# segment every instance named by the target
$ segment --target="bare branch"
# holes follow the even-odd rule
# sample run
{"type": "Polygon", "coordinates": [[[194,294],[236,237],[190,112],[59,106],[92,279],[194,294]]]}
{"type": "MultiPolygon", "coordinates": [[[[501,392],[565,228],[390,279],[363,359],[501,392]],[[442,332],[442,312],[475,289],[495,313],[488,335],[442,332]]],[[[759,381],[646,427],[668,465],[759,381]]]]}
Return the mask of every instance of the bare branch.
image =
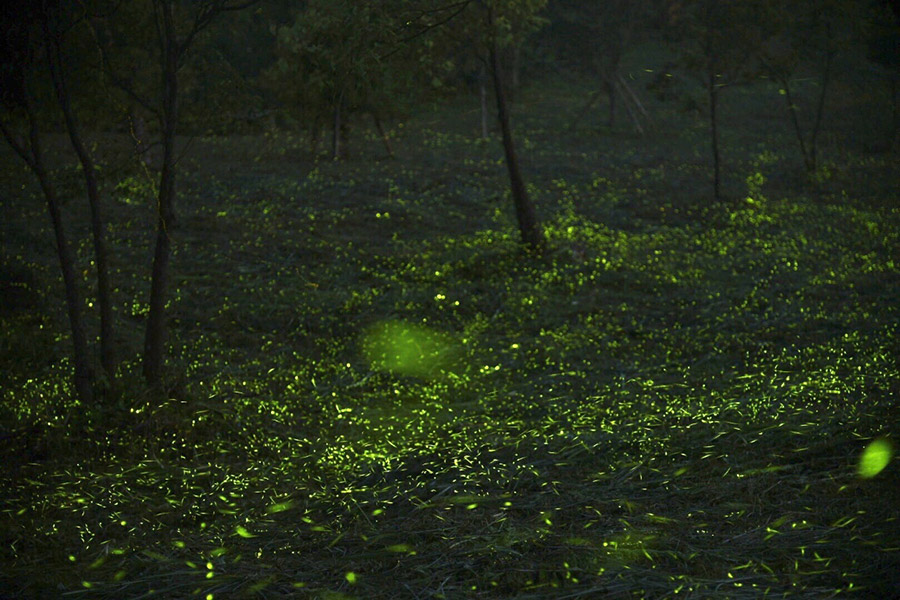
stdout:
{"type": "Polygon", "coordinates": [[[204,5],[196,14],[191,28],[183,41],[179,44],[177,49],[179,60],[183,54],[190,46],[195,36],[202,30],[207,27],[216,16],[224,12],[237,11],[247,8],[259,2],[261,0],[243,0],[239,2],[230,3],[226,0],[220,0],[204,5]]]}
{"type": "Polygon", "coordinates": [[[140,106],[158,118],[160,113],[148,100],[138,94],[129,83],[115,72],[109,58],[107,49],[102,42],[92,19],[86,19],[87,22],[101,57],[101,61],[105,72],[114,85],[125,93],[140,106]]]}
{"type": "Polygon", "coordinates": [[[33,170],[34,166],[33,158],[26,149],[24,143],[20,142],[4,121],[0,118],[0,131],[7,142],[19,157],[33,170]]]}
{"type": "Polygon", "coordinates": [[[437,9],[421,12],[419,17],[429,14],[447,11],[457,9],[448,16],[448,17],[427,25],[422,29],[407,37],[397,41],[393,50],[379,57],[379,61],[389,57],[400,51],[405,44],[415,39],[424,35],[430,31],[447,23],[454,19],[466,9],[470,5],[472,0],[462,0],[462,1],[437,9]]]}

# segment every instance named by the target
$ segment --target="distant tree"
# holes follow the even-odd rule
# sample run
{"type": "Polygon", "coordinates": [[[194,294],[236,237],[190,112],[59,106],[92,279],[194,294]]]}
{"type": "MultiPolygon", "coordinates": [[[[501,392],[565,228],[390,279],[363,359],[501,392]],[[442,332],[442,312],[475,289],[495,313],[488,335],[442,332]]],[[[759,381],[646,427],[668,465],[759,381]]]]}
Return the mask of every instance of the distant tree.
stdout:
{"type": "Polygon", "coordinates": [[[606,96],[608,103],[607,125],[612,128],[616,119],[617,98],[621,98],[623,106],[640,131],[641,106],[635,94],[621,76],[620,71],[621,60],[631,44],[636,30],[643,25],[650,13],[650,6],[647,0],[557,0],[549,4],[548,15],[557,31],[561,46],[559,49],[568,68],[578,70],[600,82],[600,90],[589,97],[587,102],[574,121],[573,126],[596,102],[602,95],[606,96]]]}
{"type": "Polygon", "coordinates": [[[687,0],[683,2],[671,2],[667,7],[669,14],[668,20],[674,30],[681,65],[698,78],[704,87],[707,100],[713,168],[713,187],[714,197],[717,201],[722,198],[721,187],[722,164],[719,131],[720,94],[728,87],[754,79],[755,66],[751,59],[761,42],[762,31],[756,19],[757,6],[755,0],[687,0]]]}
{"type": "Polygon", "coordinates": [[[423,88],[438,80],[429,53],[403,39],[416,15],[416,4],[397,0],[363,3],[352,0],[309,0],[291,24],[275,27],[277,60],[268,68],[263,78],[284,103],[300,114],[310,134],[312,150],[315,154],[321,127],[330,120],[332,132],[331,158],[338,159],[344,155],[351,114],[365,112],[371,116],[389,155],[394,154],[382,122],[385,116],[404,112],[414,99],[423,96],[423,88]]]}
{"type": "Polygon", "coordinates": [[[768,75],[779,84],[806,170],[815,171],[818,161],[818,140],[823,124],[827,95],[834,76],[835,55],[842,49],[848,47],[850,40],[857,37],[865,14],[864,6],[854,0],[798,0],[789,4],[775,0],[768,0],[757,4],[757,19],[766,29],[767,38],[757,48],[756,55],[768,75]],[[818,92],[808,134],[804,133],[799,105],[794,82],[798,75],[808,65],[813,65],[816,73],[818,92]]]}
{"type": "MultiPolygon", "coordinates": [[[[489,103],[493,81],[490,73],[489,32],[486,27],[484,9],[478,10],[479,1],[453,3],[448,8],[465,7],[449,26],[443,28],[434,35],[435,42],[429,46],[433,54],[445,57],[457,86],[478,94],[480,105],[480,133],[483,140],[489,135],[489,103]]],[[[507,101],[512,103],[521,85],[522,57],[533,34],[547,22],[539,13],[546,4],[546,0],[536,3],[529,2],[506,2],[497,4],[498,22],[504,30],[498,54],[501,76],[507,101]]]]}
{"type": "MultiPolygon", "coordinates": [[[[547,0],[469,0],[444,5],[444,10],[451,8],[455,9],[453,25],[441,31],[441,41],[436,44],[435,51],[454,58],[460,56],[460,43],[467,45],[471,53],[485,66],[486,72],[490,74],[501,132],[511,192],[522,242],[533,251],[541,251],[546,243],[533,203],[527,193],[519,162],[511,121],[507,97],[508,78],[502,64],[502,52],[521,42],[547,22],[539,14],[545,8],[547,0]]],[[[485,106],[486,94],[482,91],[482,106],[485,106]]]]}
{"type": "Polygon", "coordinates": [[[149,307],[143,354],[143,374],[151,389],[161,390],[167,334],[166,304],[170,272],[172,233],[176,225],[176,175],[177,169],[175,139],[179,121],[180,82],[179,74],[198,35],[223,13],[243,9],[254,4],[257,0],[204,0],[188,3],[171,0],[149,0],[144,4],[127,6],[106,16],[96,16],[93,22],[100,50],[103,54],[107,76],[132,99],[157,118],[162,138],[162,159],[157,196],[158,215],[149,307]],[[154,82],[132,76],[140,68],[127,60],[135,56],[132,42],[142,36],[151,36],[156,58],[155,68],[159,78],[154,82]]]}
{"type": "Polygon", "coordinates": [[[59,69],[54,43],[49,36],[48,11],[58,7],[35,3],[24,3],[13,10],[10,4],[0,18],[3,28],[3,50],[0,56],[0,94],[5,114],[0,118],[0,131],[6,141],[37,178],[46,201],[55,237],[57,252],[62,274],[73,345],[74,385],[78,397],[83,404],[91,406],[94,398],[93,385],[94,381],[81,309],[82,303],[74,261],[65,230],[59,198],[45,159],[42,143],[41,123],[48,124],[56,120],[47,115],[53,105],[53,79],[59,80],[59,74],[50,76],[50,63],[54,63],[53,69],[59,69]]]}
{"type": "Polygon", "coordinates": [[[500,125],[507,168],[510,180],[510,187],[522,241],[533,251],[540,252],[546,243],[533,203],[529,197],[522,175],[510,120],[500,60],[500,49],[515,39],[512,35],[513,24],[531,21],[536,25],[540,22],[537,18],[537,13],[545,6],[545,0],[480,0],[479,5],[483,12],[486,27],[484,41],[487,45],[489,61],[500,125]]]}
{"type": "Polygon", "coordinates": [[[321,119],[325,108],[332,112],[332,157],[340,157],[341,125],[346,122],[345,114],[355,107],[373,107],[373,101],[382,102],[391,97],[409,94],[414,81],[407,78],[412,64],[403,69],[388,60],[411,48],[413,42],[427,51],[411,54],[420,65],[446,65],[448,46],[435,42],[432,33],[444,33],[444,39],[454,39],[445,28],[452,27],[472,32],[469,39],[477,45],[491,72],[512,193],[523,242],[533,249],[541,249],[545,240],[522,178],[511,127],[500,60],[501,49],[507,48],[530,28],[532,32],[541,22],[537,13],[546,5],[546,0],[422,0],[409,2],[359,3],[348,0],[311,0],[293,26],[278,28],[280,61],[275,67],[277,74],[293,82],[300,101],[314,107],[312,119],[321,119]]]}

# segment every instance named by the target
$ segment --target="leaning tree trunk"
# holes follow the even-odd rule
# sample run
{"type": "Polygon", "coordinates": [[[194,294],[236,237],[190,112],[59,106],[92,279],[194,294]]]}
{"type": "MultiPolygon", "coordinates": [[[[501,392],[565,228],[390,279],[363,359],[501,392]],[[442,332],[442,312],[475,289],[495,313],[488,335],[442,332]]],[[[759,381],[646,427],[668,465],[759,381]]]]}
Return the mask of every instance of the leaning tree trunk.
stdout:
{"type": "MultiPolygon", "coordinates": [[[[175,138],[178,114],[177,97],[178,86],[177,75],[177,53],[173,43],[166,44],[164,59],[162,128],[163,134],[163,159],[158,196],[158,217],[156,242],[152,270],[150,299],[144,346],[143,365],[143,376],[152,390],[162,390],[162,373],[164,364],[167,333],[167,323],[165,308],[169,279],[171,251],[171,232],[175,225],[175,138]]],[[[171,15],[167,13],[165,34],[170,41],[174,42],[174,27],[170,29],[171,15]]]]}
{"type": "Polygon", "coordinates": [[[87,340],[81,314],[81,297],[77,288],[78,284],[72,255],[63,228],[58,198],[35,147],[36,173],[46,199],[56,239],[57,251],[64,281],[66,301],[73,341],[75,379],[74,381],[77,395],[82,402],[90,406],[93,401],[93,376],[90,369],[87,340]]]}
{"type": "Polygon", "coordinates": [[[489,136],[488,111],[488,103],[487,82],[486,67],[483,63],[479,75],[479,89],[481,113],[481,139],[486,140],[489,136]]]}
{"type": "Polygon", "coordinates": [[[372,117],[378,133],[381,139],[389,158],[394,158],[394,151],[390,141],[390,138],[383,126],[383,124],[377,110],[373,108],[370,108],[370,113],[372,117]]]}
{"type": "Polygon", "coordinates": [[[718,103],[718,91],[716,80],[716,76],[712,61],[711,60],[708,69],[708,93],[710,124],[711,144],[713,159],[713,176],[714,198],[718,202],[721,198],[721,161],[718,132],[718,117],[717,113],[718,103]]]}
{"type": "Polygon", "coordinates": [[[608,127],[611,131],[614,127],[615,121],[616,97],[616,90],[613,79],[607,75],[604,79],[604,85],[607,93],[609,106],[608,119],[608,127]]]}
{"type": "Polygon", "coordinates": [[[0,130],[12,148],[29,167],[37,178],[46,200],[56,242],[58,256],[63,277],[66,302],[72,336],[73,347],[74,385],[79,400],[86,406],[93,404],[93,375],[90,368],[87,340],[81,314],[81,301],[74,262],[64,230],[59,202],[55,189],[43,161],[43,156],[35,118],[29,106],[24,106],[29,125],[29,149],[24,142],[17,141],[14,135],[0,122],[0,130]]]}
{"type": "Polygon", "coordinates": [[[892,150],[897,142],[898,134],[900,134],[900,102],[898,102],[898,73],[891,74],[890,87],[891,106],[892,118],[892,126],[888,143],[888,150],[892,150]]]}
{"type": "Polygon", "coordinates": [[[814,171],[817,167],[817,139],[822,126],[826,96],[831,79],[833,59],[835,53],[831,45],[831,31],[830,27],[826,25],[827,29],[827,43],[825,61],[822,74],[821,87],[816,110],[815,120],[811,134],[809,154],[810,158],[810,171],[814,171]]]}
{"type": "Polygon", "coordinates": [[[491,69],[506,161],[510,179],[511,190],[522,240],[529,248],[535,251],[542,251],[544,244],[543,233],[537,218],[534,206],[530,200],[520,171],[518,158],[510,125],[508,110],[503,88],[496,40],[493,36],[494,26],[493,10],[489,6],[488,13],[489,29],[492,33],[490,51],[491,69]]]}
{"type": "Polygon", "coordinates": [[[63,113],[69,138],[82,166],[85,181],[91,216],[91,224],[97,273],[98,301],[100,312],[100,330],[101,364],[109,381],[114,377],[116,364],[113,343],[114,324],[113,320],[111,287],[109,278],[108,255],[97,175],[93,161],[83,142],[80,129],[71,106],[62,68],[62,59],[58,42],[52,35],[46,21],[43,21],[45,41],[45,45],[49,58],[50,75],[54,85],[59,105],[63,113]]]}
{"type": "Polygon", "coordinates": [[[344,126],[342,113],[343,93],[340,93],[335,101],[333,111],[333,121],[332,125],[333,129],[332,144],[332,160],[340,160],[343,150],[341,146],[341,131],[344,126]]]}
{"type": "Polygon", "coordinates": [[[785,76],[780,82],[784,91],[784,95],[787,108],[795,133],[800,149],[804,165],[807,171],[814,170],[810,156],[807,150],[806,143],[802,128],[800,124],[796,106],[793,97],[788,79],[785,76]]]}

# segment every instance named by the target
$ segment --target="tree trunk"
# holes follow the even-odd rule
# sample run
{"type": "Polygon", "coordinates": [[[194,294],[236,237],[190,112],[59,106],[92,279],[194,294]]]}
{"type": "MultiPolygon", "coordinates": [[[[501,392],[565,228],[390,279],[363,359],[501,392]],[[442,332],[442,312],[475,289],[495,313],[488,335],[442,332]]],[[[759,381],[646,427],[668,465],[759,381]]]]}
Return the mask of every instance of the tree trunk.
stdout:
{"type": "Polygon", "coordinates": [[[900,102],[898,102],[898,74],[892,72],[890,82],[890,90],[892,117],[892,127],[888,143],[888,150],[892,150],[897,142],[898,134],[900,134],[900,102]]]}
{"type": "Polygon", "coordinates": [[[135,148],[135,152],[141,162],[147,169],[155,171],[159,169],[159,159],[154,160],[154,155],[159,153],[151,151],[152,147],[149,141],[149,136],[145,120],[137,110],[135,106],[129,112],[130,128],[135,148]]]}
{"type": "Polygon", "coordinates": [[[616,101],[615,103],[616,95],[616,91],[613,78],[605,77],[604,80],[604,85],[607,93],[609,105],[608,124],[609,129],[614,128],[616,101]]]}
{"type": "Polygon", "coordinates": [[[713,173],[714,199],[718,202],[721,198],[721,160],[719,147],[717,114],[718,102],[718,90],[716,82],[715,71],[710,63],[709,69],[708,88],[709,102],[711,143],[713,158],[713,173]]]}
{"type": "Polygon", "coordinates": [[[317,116],[310,131],[310,160],[315,161],[318,155],[318,149],[322,126],[317,116]]]}
{"type": "Polygon", "coordinates": [[[63,228],[61,214],[56,193],[38,155],[37,149],[35,149],[36,164],[37,168],[36,172],[46,199],[55,235],[58,255],[64,281],[66,301],[73,341],[74,381],[76,392],[81,402],[87,406],[91,406],[93,402],[93,377],[89,364],[89,355],[85,330],[81,315],[81,297],[77,288],[78,284],[73,260],[63,228]]]}
{"type": "Polygon", "coordinates": [[[46,200],[54,232],[63,280],[73,345],[74,386],[79,399],[87,408],[93,404],[93,375],[91,371],[86,336],[81,314],[82,301],[80,296],[74,262],[63,227],[61,212],[57,195],[43,161],[43,156],[36,121],[30,108],[27,104],[24,108],[29,124],[29,148],[22,142],[17,142],[14,135],[0,121],[0,130],[12,148],[25,162],[36,176],[46,200]]]}
{"type": "Polygon", "coordinates": [[[341,144],[341,131],[343,127],[341,109],[343,93],[341,93],[336,100],[333,111],[333,126],[332,149],[332,160],[336,161],[340,159],[342,151],[341,144]]]}
{"type": "Polygon", "coordinates": [[[832,65],[835,52],[831,46],[832,42],[832,35],[830,25],[826,24],[826,37],[825,64],[823,69],[820,92],[817,105],[815,121],[813,127],[811,135],[809,152],[810,162],[808,166],[810,171],[814,171],[817,166],[817,141],[823,119],[825,102],[826,97],[831,77],[832,65]]]}
{"type": "Polygon", "coordinates": [[[114,324],[112,310],[112,296],[109,275],[107,246],[102,215],[102,206],[94,162],[83,142],[80,129],[72,109],[64,77],[62,58],[58,40],[52,36],[46,18],[42,22],[51,77],[60,107],[63,113],[69,138],[82,166],[91,215],[91,223],[97,272],[98,298],[100,313],[100,330],[101,364],[109,381],[114,378],[116,365],[113,343],[114,324]]]}
{"type": "Polygon", "coordinates": [[[145,337],[143,363],[143,375],[151,389],[162,391],[162,372],[164,367],[167,332],[167,323],[165,308],[169,278],[169,269],[171,250],[171,233],[175,225],[175,138],[178,115],[177,97],[178,89],[177,73],[178,67],[176,37],[170,4],[163,3],[162,8],[164,20],[163,93],[163,106],[161,128],[163,132],[163,160],[158,197],[158,218],[156,242],[152,271],[149,310],[145,337]]]}
{"type": "Polygon", "coordinates": [[[376,110],[370,109],[371,114],[378,133],[381,138],[389,157],[390,158],[394,158],[394,152],[389,137],[383,127],[382,122],[376,110]]]}
{"type": "Polygon", "coordinates": [[[482,65],[479,77],[479,86],[481,109],[481,138],[486,140],[489,136],[488,111],[487,74],[486,73],[486,66],[482,65]]]}
{"type": "Polygon", "coordinates": [[[797,108],[795,104],[792,96],[787,78],[782,78],[781,83],[783,88],[788,110],[800,149],[804,165],[807,171],[813,171],[812,161],[807,150],[804,136],[797,112],[797,108]]]}
{"type": "Polygon", "coordinates": [[[587,102],[582,109],[578,112],[576,116],[571,122],[567,129],[569,132],[573,131],[588,112],[602,95],[602,91],[593,91],[589,97],[587,102]]]}
{"type": "Polygon", "coordinates": [[[493,9],[488,7],[488,22],[492,37],[490,51],[491,69],[506,161],[510,179],[511,190],[522,240],[531,250],[539,252],[543,249],[544,241],[543,233],[537,219],[535,209],[527,194],[526,188],[520,172],[519,163],[512,134],[507,106],[501,76],[496,39],[494,35],[494,26],[493,9]]]}

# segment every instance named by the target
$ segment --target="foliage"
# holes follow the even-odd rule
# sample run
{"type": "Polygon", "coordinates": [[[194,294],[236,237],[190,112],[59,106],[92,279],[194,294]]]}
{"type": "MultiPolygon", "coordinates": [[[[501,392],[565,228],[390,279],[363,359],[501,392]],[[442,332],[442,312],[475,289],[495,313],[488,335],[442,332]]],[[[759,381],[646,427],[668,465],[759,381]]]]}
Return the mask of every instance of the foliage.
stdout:
{"type": "Polygon", "coordinates": [[[440,81],[435,73],[435,66],[427,55],[407,49],[401,37],[405,20],[405,2],[360,3],[349,0],[329,1],[310,1],[297,15],[293,23],[276,28],[277,61],[264,73],[263,80],[294,111],[298,111],[308,128],[317,128],[330,119],[336,106],[341,105],[348,114],[363,109],[377,110],[381,114],[402,114],[418,95],[417,86],[430,78],[436,84],[440,81]]]}

